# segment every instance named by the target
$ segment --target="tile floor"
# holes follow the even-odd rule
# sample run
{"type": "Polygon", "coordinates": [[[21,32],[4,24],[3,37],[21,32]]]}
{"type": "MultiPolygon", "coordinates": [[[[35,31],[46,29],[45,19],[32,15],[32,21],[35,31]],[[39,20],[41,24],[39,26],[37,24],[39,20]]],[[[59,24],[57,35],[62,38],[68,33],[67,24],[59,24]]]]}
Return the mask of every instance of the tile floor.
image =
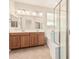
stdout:
{"type": "Polygon", "coordinates": [[[39,46],[37,47],[27,48],[14,50],[10,51],[9,59],[51,59],[49,48],[46,46],[39,46]]]}

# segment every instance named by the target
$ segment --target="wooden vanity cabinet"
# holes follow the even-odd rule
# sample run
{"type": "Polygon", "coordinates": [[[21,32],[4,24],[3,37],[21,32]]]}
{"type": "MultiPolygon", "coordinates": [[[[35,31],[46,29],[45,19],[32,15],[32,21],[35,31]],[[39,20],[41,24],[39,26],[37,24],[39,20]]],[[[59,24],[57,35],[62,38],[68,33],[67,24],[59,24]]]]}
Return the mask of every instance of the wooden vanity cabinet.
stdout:
{"type": "Polygon", "coordinates": [[[10,35],[9,44],[10,49],[20,48],[20,40],[19,36],[14,35],[10,35]]]}
{"type": "Polygon", "coordinates": [[[30,40],[29,39],[29,33],[25,33],[27,34],[23,34],[19,37],[21,37],[21,48],[25,47],[29,47],[30,42],[29,44],[30,40]]]}
{"type": "Polygon", "coordinates": [[[38,45],[44,45],[45,43],[45,36],[44,32],[39,32],[37,33],[38,37],[38,45]]]}
{"type": "Polygon", "coordinates": [[[43,45],[45,44],[45,37],[44,32],[27,32],[25,33],[10,33],[9,44],[9,48],[12,49],[22,48],[26,47],[30,47],[34,46],[43,45]]]}
{"type": "Polygon", "coordinates": [[[29,36],[30,38],[30,46],[37,46],[38,45],[38,41],[37,34],[36,32],[31,32],[29,36]]]}

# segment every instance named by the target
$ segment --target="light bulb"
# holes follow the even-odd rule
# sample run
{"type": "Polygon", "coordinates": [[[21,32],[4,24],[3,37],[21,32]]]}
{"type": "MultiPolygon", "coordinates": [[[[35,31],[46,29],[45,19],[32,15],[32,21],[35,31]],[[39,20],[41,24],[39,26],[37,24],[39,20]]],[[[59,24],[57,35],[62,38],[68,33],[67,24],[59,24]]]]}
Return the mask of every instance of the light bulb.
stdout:
{"type": "Polygon", "coordinates": [[[30,15],[30,11],[25,11],[26,16],[27,15],[30,15]]]}
{"type": "Polygon", "coordinates": [[[17,10],[17,14],[24,15],[25,15],[25,14],[24,10],[17,10]]]}
{"type": "Polygon", "coordinates": [[[32,15],[35,16],[37,15],[36,12],[32,12],[32,15]]]}
{"type": "Polygon", "coordinates": [[[43,16],[43,13],[39,13],[39,16],[43,16]]]}

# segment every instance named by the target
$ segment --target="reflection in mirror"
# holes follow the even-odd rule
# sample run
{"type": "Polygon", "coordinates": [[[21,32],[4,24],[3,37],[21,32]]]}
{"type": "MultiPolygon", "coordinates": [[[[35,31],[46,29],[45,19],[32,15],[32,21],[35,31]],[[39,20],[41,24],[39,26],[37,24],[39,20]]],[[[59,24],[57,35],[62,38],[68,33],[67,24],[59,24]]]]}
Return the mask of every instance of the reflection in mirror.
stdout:
{"type": "Polygon", "coordinates": [[[16,21],[11,21],[11,27],[18,27],[18,22],[16,21]]]}
{"type": "Polygon", "coordinates": [[[35,29],[40,29],[41,28],[40,23],[41,22],[35,22],[35,29]]]}
{"type": "Polygon", "coordinates": [[[26,18],[25,25],[26,30],[27,29],[31,29],[32,25],[32,20],[27,20],[26,18]]]}
{"type": "Polygon", "coordinates": [[[18,18],[16,16],[12,15],[10,15],[10,21],[9,19],[10,23],[10,26],[13,28],[17,28],[18,26],[18,19],[17,21],[18,18]]]}

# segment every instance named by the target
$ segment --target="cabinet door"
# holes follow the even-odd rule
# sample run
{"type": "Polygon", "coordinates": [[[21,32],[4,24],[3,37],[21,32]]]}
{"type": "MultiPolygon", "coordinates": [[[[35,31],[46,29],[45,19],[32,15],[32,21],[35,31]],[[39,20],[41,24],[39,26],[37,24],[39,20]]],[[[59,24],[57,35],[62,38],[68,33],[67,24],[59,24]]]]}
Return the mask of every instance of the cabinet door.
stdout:
{"type": "Polygon", "coordinates": [[[30,33],[30,46],[37,46],[38,45],[37,34],[38,33],[30,33]]]}
{"type": "Polygon", "coordinates": [[[19,36],[15,35],[10,35],[9,41],[9,45],[10,49],[13,49],[20,48],[20,40],[19,36]]]}
{"type": "Polygon", "coordinates": [[[45,36],[43,32],[38,32],[38,45],[44,45],[45,43],[45,36]]]}
{"type": "Polygon", "coordinates": [[[21,38],[21,48],[24,47],[29,47],[29,35],[22,35],[21,38]]]}

